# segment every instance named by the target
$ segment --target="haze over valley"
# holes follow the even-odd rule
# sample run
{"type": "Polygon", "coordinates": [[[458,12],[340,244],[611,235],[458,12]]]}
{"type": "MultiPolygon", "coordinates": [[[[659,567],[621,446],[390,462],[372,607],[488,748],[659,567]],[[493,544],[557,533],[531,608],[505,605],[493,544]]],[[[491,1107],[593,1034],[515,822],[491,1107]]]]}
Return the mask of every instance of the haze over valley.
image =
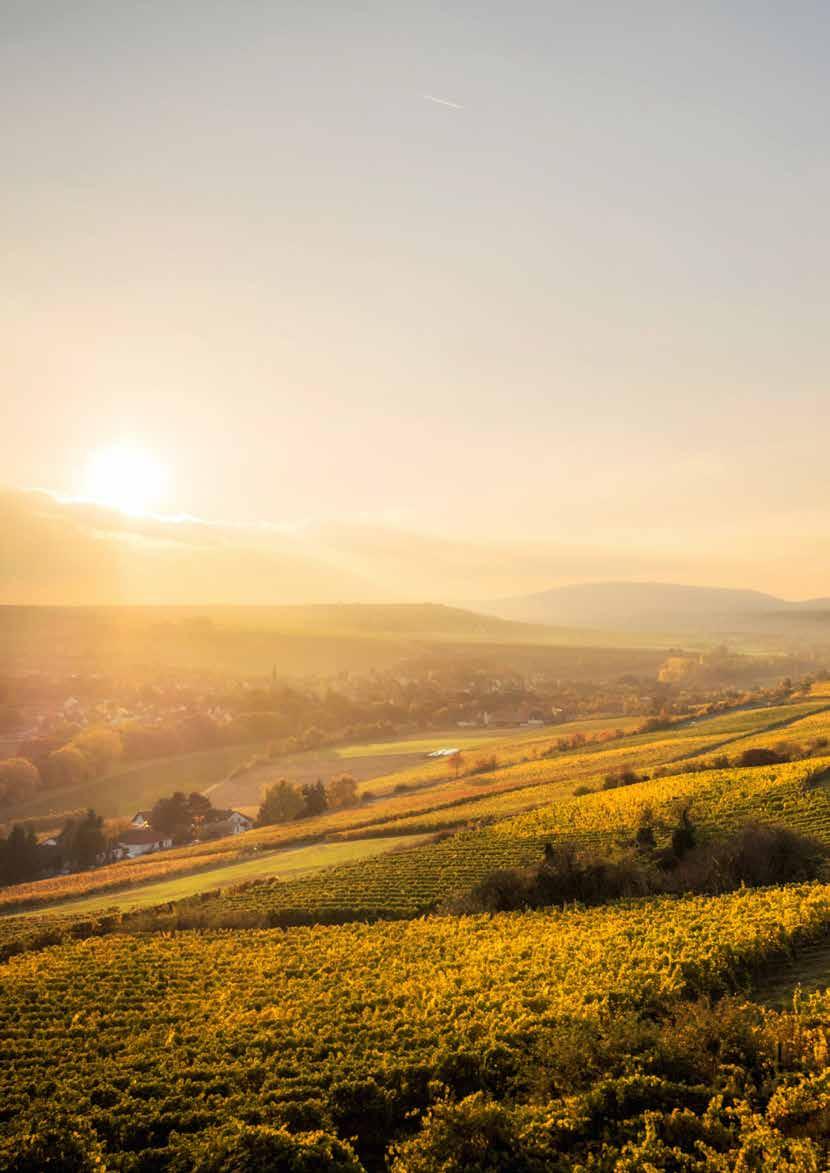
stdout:
{"type": "Polygon", "coordinates": [[[0,1173],[817,1173],[830,1167],[830,571],[828,404],[830,6],[810,0],[503,2],[0,0],[0,381],[0,1173]]]}

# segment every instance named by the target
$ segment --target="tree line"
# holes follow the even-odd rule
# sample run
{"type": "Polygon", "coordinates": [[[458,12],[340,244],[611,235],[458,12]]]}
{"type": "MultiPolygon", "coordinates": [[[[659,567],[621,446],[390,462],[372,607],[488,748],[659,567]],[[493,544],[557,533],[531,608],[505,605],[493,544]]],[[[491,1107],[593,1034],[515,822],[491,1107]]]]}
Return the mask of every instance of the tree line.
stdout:
{"type": "Polygon", "coordinates": [[[358,805],[360,801],[357,781],[349,774],[345,773],[332,778],[325,786],[320,779],[313,783],[297,786],[284,778],[271,785],[265,792],[257,817],[257,825],[264,826],[287,822],[319,815],[328,810],[346,809],[358,805]]]}
{"type": "Polygon", "coordinates": [[[70,818],[56,837],[55,845],[40,845],[33,829],[20,824],[14,825],[7,836],[0,836],[0,885],[4,886],[27,882],[65,869],[81,870],[93,867],[112,852],[115,840],[107,835],[103,818],[90,808],[85,814],[70,818]]]}

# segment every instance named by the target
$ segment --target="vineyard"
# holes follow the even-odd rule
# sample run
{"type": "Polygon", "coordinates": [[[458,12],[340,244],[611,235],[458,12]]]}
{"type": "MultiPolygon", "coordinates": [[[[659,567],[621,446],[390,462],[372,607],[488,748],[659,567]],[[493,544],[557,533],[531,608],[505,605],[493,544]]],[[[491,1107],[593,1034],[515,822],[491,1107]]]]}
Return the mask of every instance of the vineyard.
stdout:
{"type": "MultiPolygon", "coordinates": [[[[747,727],[780,720],[779,709],[730,714],[707,722],[707,730],[716,725],[715,734],[684,726],[667,733],[628,735],[615,741],[616,727],[594,722],[573,723],[560,728],[596,738],[595,742],[570,751],[559,750],[551,735],[494,740],[487,753],[496,760],[495,768],[482,773],[462,772],[458,779],[446,762],[429,762],[380,778],[362,790],[373,799],[352,809],[330,812],[301,822],[264,827],[246,834],[243,841],[233,837],[176,848],[159,857],[142,858],[87,871],[0,889],[0,912],[39,907],[94,894],[121,891],[137,885],[181,877],[223,864],[232,865],[255,851],[274,850],[327,839],[406,834],[413,815],[424,813],[423,825],[429,830],[460,826],[482,818],[502,817],[571,794],[575,784],[597,784],[607,769],[661,765],[705,749],[714,735],[720,738],[729,727],[737,737],[747,727]],[[487,801],[501,794],[501,801],[487,801]]],[[[475,768],[475,757],[464,768],[475,768]]]]}
{"type": "Polygon", "coordinates": [[[830,883],[740,890],[721,896],[665,896],[511,914],[447,915],[448,902],[497,870],[538,864],[550,842],[611,854],[622,849],[646,817],[662,843],[681,810],[688,810],[704,843],[752,821],[808,832],[830,848],[830,755],[752,768],[687,769],[726,747],[731,761],[746,749],[822,738],[830,726],[828,710],[809,704],[731,713],[650,733],[602,734],[589,744],[558,745],[550,736],[503,743],[494,769],[451,777],[446,763],[406,770],[409,789],[394,793],[396,774],[377,780],[384,796],[350,809],[125,864],[79,874],[7,891],[7,908],[29,897],[33,911],[0,917],[0,1048],[0,1169],[45,1168],[42,1143],[82,1153],[76,1168],[131,1171],[232,1169],[246,1145],[272,1154],[262,1167],[412,1173],[482,1167],[438,1164],[443,1136],[471,1136],[472,1152],[505,1146],[505,1170],[804,1169],[827,1168],[824,1076],[830,1000],[817,993],[804,1011],[762,1009],[744,1001],[755,981],[779,1002],[803,971],[819,989],[830,937],[830,883]],[[260,875],[288,849],[299,858],[338,850],[380,852],[294,878],[260,875]],[[629,770],[644,778],[603,790],[603,780],[629,770]],[[729,1058],[710,1049],[723,1035],[729,1058]]]}
{"type": "MultiPolygon", "coordinates": [[[[813,779],[830,768],[830,758],[757,770],[714,771],[663,778],[627,787],[556,801],[479,829],[461,831],[444,840],[387,856],[341,866],[294,882],[266,881],[228,890],[199,904],[199,914],[207,923],[234,924],[242,914],[257,918],[257,922],[284,925],[383,917],[409,917],[428,912],[444,900],[466,891],[492,871],[538,863],[549,840],[596,847],[630,836],[647,808],[659,823],[661,815],[669,819],[680,806],[688,806],[704,832],[724,831],[748,820],[782,823],[830,842],[830,794],[813,779]]],[[[430,817],[402,821],[401,828],[411,832],[430,830],[430,817]]]]}
{"type": "MultiPolygon", "coordinates": [[[[774,770],[700,774],[646,781],[624,791],[574,797],[577,787],[598,791],[607,773],[629,769],[646,772],[709,753],[713,745],[743,747],[747,737],[780,739],[780,734],[756,731],[782,726],[814,736],[830,724],[830,717],[813,703],[732,713],[666,731],[607,738],[614,728],[594,729],[595,743],[563,751],[550,736],[499,743],[501,757],[492,771],[450,778],[447,764],[424,763],[420,770],[441,773],[437,784],[395,794],[301,822],[261,828],[243,836],[179,848],[158,856],[0,890],[0,909],[62,910],[62,902],[112,894],[112,903],[136,885],[151,885],[145,904],[153,903],[153,886],[193,876],[192,890],[198,890],[198,873],[210,875],[204,886],[227,889],[211,902],[215,913],[253,911],[259,916],[278,915],[280,923],[373,916],[412,916],[431,909],[437,902],[478,881],[489,869],[533,863],[550,835],[587,842],[631,825],[645,805],[664,806],[684,796],[695,796],[695,817],[714,825],[733,807],[732,824],[742,816],[765,817],[822,834],[826,822],[824,790],[807,788],[802,780],[817,771],[816,760],[774,770]],[[344,865],[305,880],[263,882],[234,891],[231,887],[241,865],[255,854],[319,842],[444,832],[457,832],[451,840],[356,865],[344,865]]],[[[377,782],[386,789],[399,774],[377,782]]],[[[0,935],[8,937],[11,931],[0,922],[0,935]]],[[[172,898],[161,892],[158,901],[172,898]]]]}
{"type": "MultiPolygon", "coordinates": [[[[15,1149],[14,1118],[49,1119],[56,1097],[66,1117],[86,1120],[111,1169],[158,1169],[194,1134],[232,1120],[298,1130],[328,1129],[355,1143],[368,1167],[378,1167],[386,1143],[410,1127],[409,1117],[452,1094],[475,1092],[552,1100],[586,1031],[668,1015],[685,998],[729,991],[763,962],[821,934],[830,922],[830,887],[810,885],[708,898],[664,899],[603,909],[291,930],[106,938],[12,959],[1,973],[0,1026],[5,1061],[0,1076],[8,1155],[15,1149]]],[[[601,1076],[585,1051],[582,1076],[601,1076]]]]}

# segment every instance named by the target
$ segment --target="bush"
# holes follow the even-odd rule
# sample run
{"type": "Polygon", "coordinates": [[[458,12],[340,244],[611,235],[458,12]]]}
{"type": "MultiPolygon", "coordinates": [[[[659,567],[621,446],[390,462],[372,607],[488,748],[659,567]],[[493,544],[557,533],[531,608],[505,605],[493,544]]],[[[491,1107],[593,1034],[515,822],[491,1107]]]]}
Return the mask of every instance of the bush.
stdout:
{"type": "Polygon", "coordinates": [[[819,877],[825,851],[819,841],[784,827],[748,824],[727,840],[703,845],[690,851],[673,872],[669,886],[674,891],[689,891],[713,893],[727,892],[743,885],[755,887],[811,880],[819,877]]]}
{"type": "Polygon", "coordinates": [[[523,869],[501,869],[490,874],[468,892],[450,903],[449,911],[465,913],[513,911],[576,902],[590,905],[602,903],[625,896],[642,895],[650,891],[646,872],[632,859],[606,860],[579,853],[569,847],[554,849],[548,844],[543,864],[523,869]]]}
{"type": "Polygon", "coordinates": [[[818,841],[785,828],[748,824],[727,839],[697,846],[697,834],[686,809],[682,811],[667,846],[658,849],[650,815],[646,811],[626,851],[615,858],[601,858],[570,847],[546,845],[543,863],[526,868],[503,869],[492,872],[470,890],[446,903],[443,911],[459,914],[509,912],[577,902],[586,905],[602,904],[620,898],[667,892],[723,893],[742,886],[755,887],[818,879],[826,853],[818,841]]]}
{"type": "Polygon", "coordinates": [[[518,1139],[510,1112],[500,1104],[486,1099],[480,1092],[456,1104],[449,1103],[437,1105],[425,1118],[420,1132],[411,1139],[391,1147],[390,1173],[512,1173],[523,1173],[527,1166],[519,1150],[518,1139]]]}
{"type": "Polygon", "coordinates": [[[789,760],[789,756],[781,753],[774,749],[758,747],[745,750],[738,759],[737,764],[742,767],[757,767],[769,765],[780,764],[789,760]]]}
{"type": "Polygon", "coordinates": [[[227,1127],[210,1129],[193,1137],[173,1136],[170,1147],[175,1154],[168,1166],[172,1173],[189,1173],[197,1169],[201,1173],[271,1173],[278,1170],[282,1173],[364,1173],[363,1167],[348,1144],[327,1133],[318,1131],[292,1134],[283,1129],[237,1122],[227,1127]]]}
{"type": "Polygon", "coordinates": [[[638,775],[633,769],[621,767],[608,773],[605,777],[602,787],[603,790],[608,790],[635,784],[645,780],[645,776],[638,775]]]}

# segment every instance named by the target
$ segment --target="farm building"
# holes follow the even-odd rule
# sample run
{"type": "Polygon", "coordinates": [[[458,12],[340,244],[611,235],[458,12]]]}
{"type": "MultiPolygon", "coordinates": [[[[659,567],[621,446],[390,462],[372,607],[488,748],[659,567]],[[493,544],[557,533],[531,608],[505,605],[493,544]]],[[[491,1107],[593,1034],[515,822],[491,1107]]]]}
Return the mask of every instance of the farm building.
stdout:
{"type": "Polygon", "coordinates": [[[124,858],[131,858],[172,847],[172,838],[165,834],[146,827],[126,831],[119,838],[117,846],[124,858]]]}
{"type": "Polygon", "coordinates": [[[249,830],[254,826],[254,820],[236,810],[219,810],[210,813],[209,820],[202,825],[202,837],[218,837],[239,834],[249,830]]]}

